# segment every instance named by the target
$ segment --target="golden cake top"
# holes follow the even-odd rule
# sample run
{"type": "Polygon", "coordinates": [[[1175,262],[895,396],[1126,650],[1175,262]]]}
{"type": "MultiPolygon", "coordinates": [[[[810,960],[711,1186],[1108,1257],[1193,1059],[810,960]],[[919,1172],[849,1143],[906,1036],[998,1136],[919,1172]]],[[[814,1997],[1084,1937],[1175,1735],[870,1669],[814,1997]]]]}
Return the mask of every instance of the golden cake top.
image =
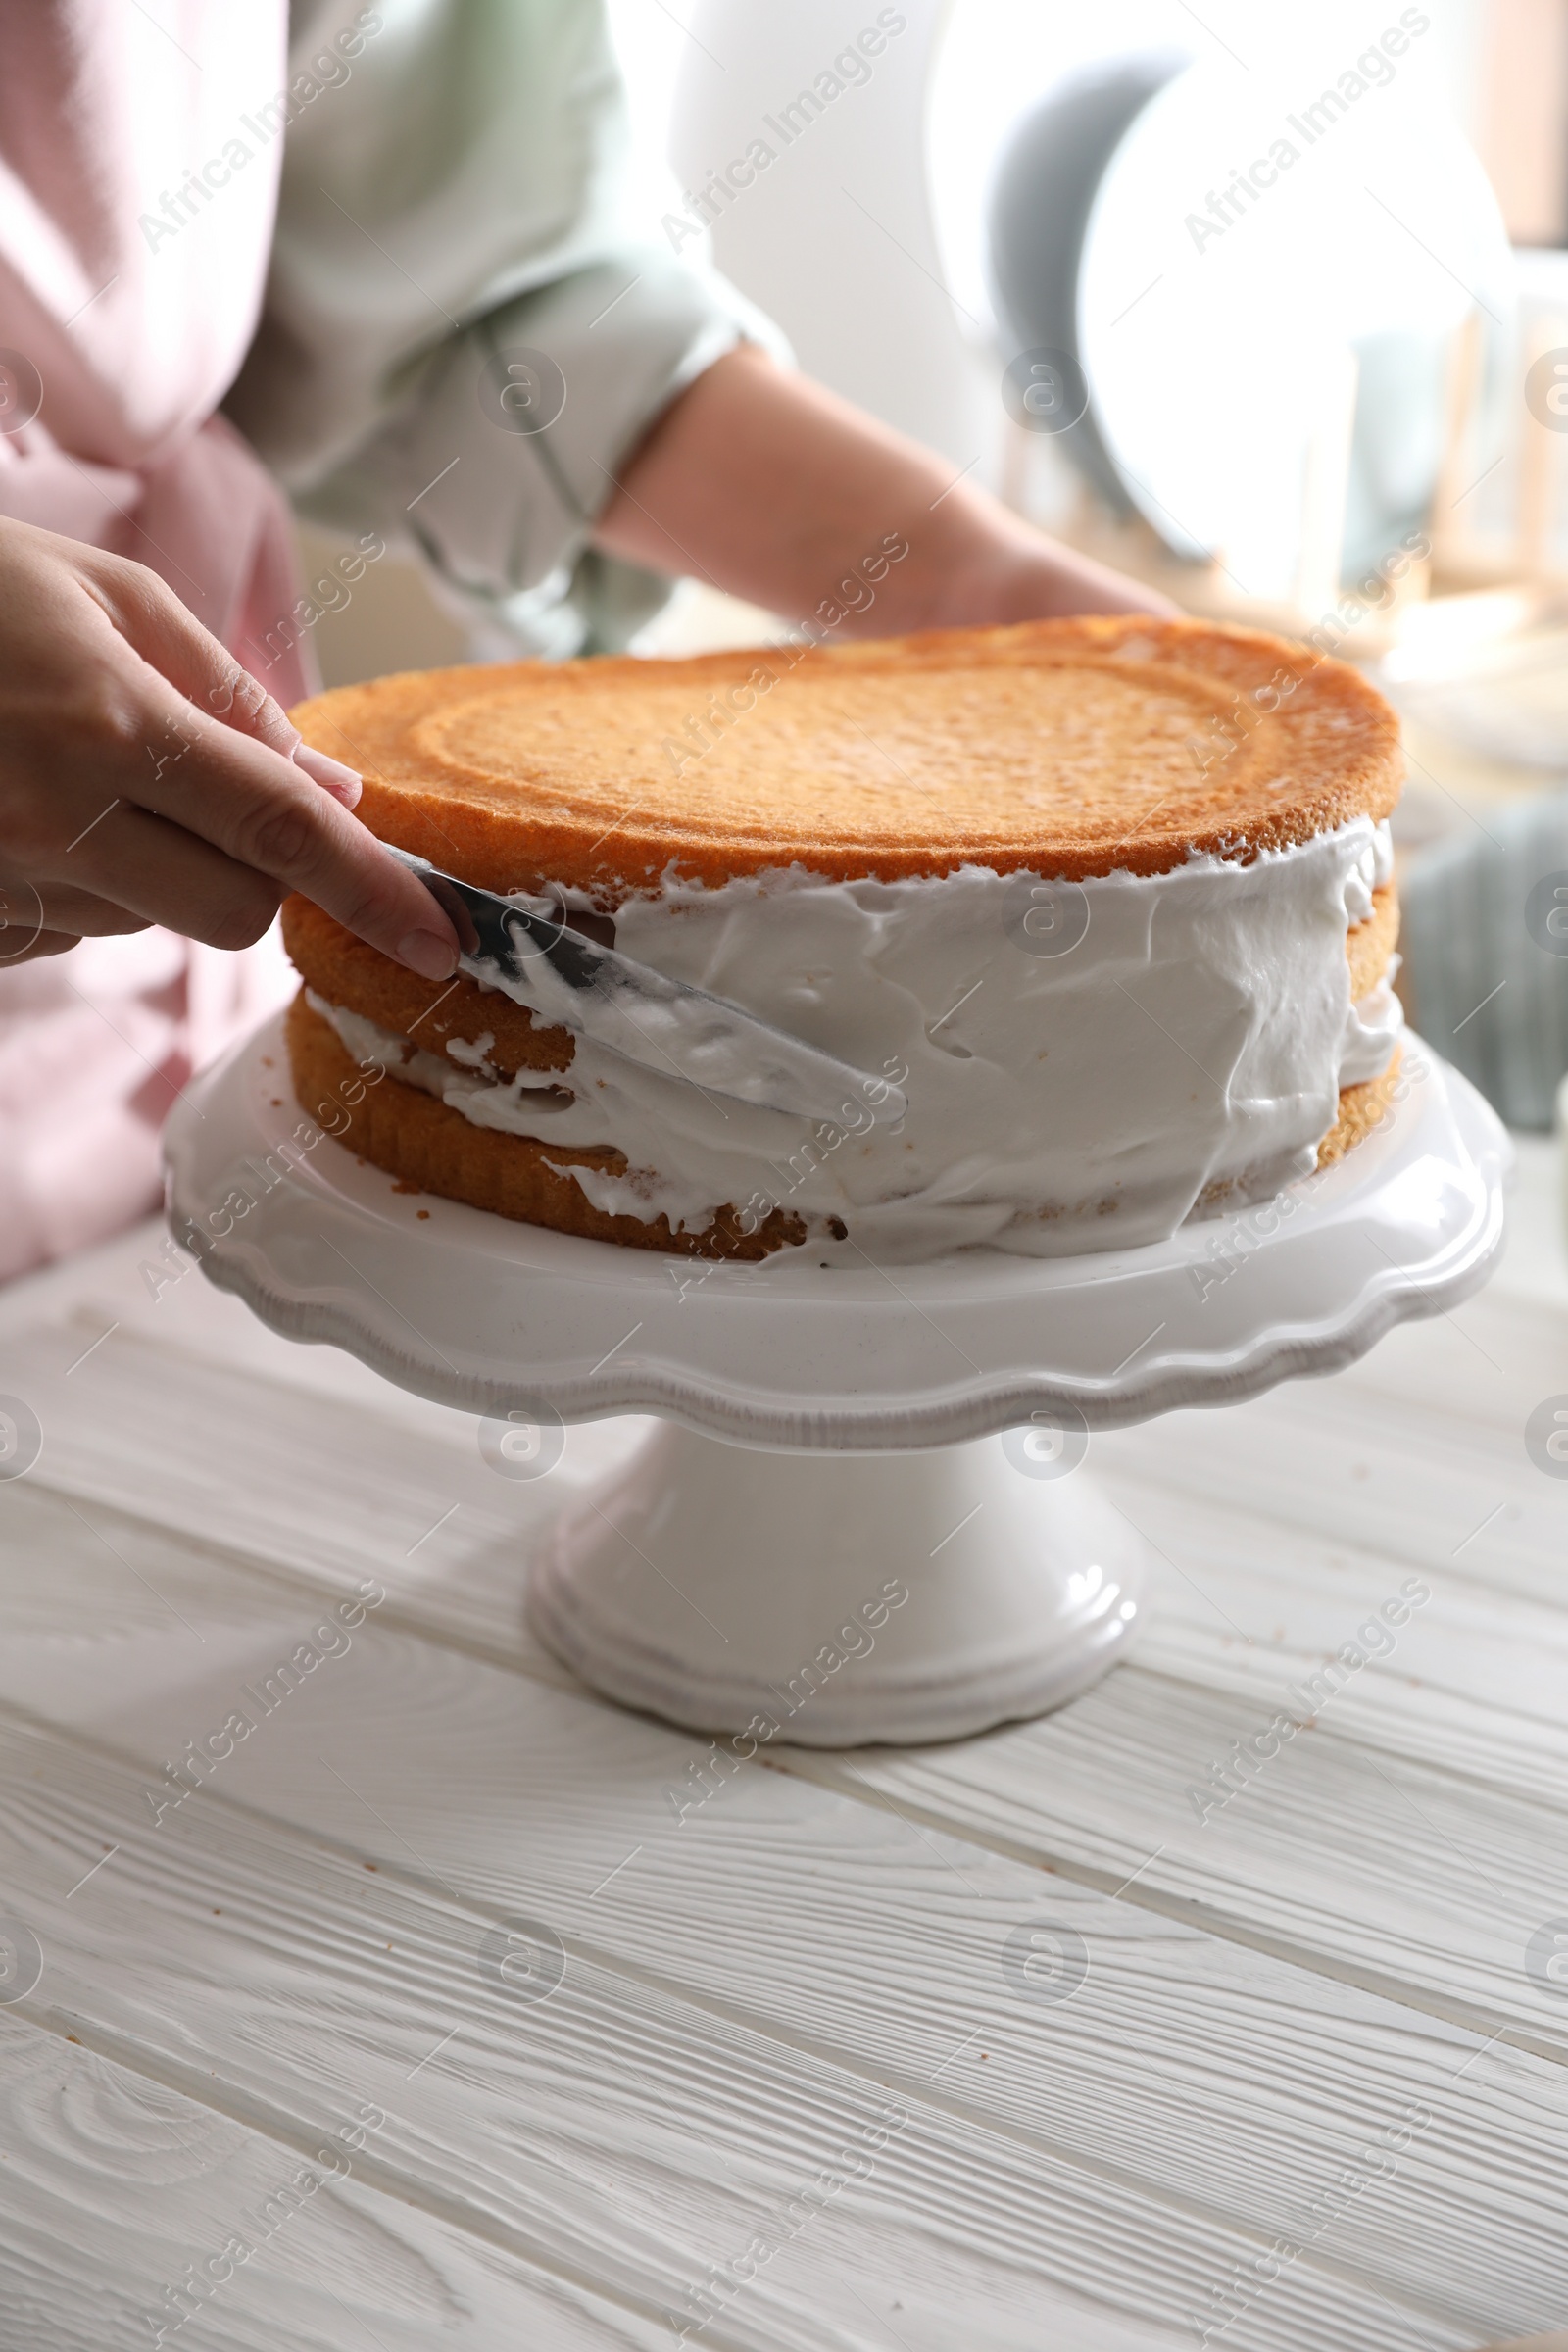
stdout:
{"type": "Polygon", "coordinates": [[[609,904],[675,869],[705,883],[796,863],[831,879],[942,875],[967,862],[1056,877],[1169,870],[1195,850],[1241,858],[1309,838],[1359,814],[1388,815],[1401,773],[1396,715],[1354,669],[1259,632],[1131,614],[947,631],[821,649],[776,646],[681,661],[608,659],[405,673],[317,696],[293,713],[308,741],[363,772],[362,817],[378,834],[483,887],[538,891],[554,883],[589,888],[609,904]]]}

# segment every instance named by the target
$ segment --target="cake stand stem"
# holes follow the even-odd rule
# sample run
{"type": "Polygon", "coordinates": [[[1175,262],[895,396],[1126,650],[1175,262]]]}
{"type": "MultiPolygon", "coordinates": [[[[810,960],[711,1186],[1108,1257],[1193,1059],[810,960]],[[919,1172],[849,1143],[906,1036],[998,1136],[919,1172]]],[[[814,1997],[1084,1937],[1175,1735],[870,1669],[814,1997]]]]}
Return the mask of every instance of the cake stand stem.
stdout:
{"type": "Polygon", "coordinates": [[[1049,1456],[1031,1456],[1024,1432],[918,1453],[787,1454],[737,1447],[664,1423],[595,1506],[567,1506],[535,1561],[528,1601],[534,1633],[586,1682],[612,1697],[703,1732],[828,1746],[947,1740],[1053,1708],[1084,1690],[1124,1653],[1137,1621],[1145,1546],[1079,1468],[1064,1476],[1049,1456]]]}

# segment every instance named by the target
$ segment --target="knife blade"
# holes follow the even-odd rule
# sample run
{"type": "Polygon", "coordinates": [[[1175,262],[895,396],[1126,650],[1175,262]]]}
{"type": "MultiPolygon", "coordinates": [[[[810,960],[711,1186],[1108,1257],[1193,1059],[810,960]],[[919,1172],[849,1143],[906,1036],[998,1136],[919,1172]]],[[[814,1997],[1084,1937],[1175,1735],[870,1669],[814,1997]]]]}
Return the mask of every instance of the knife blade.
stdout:
{"type": "Polygon", "coordinates": [[[887,1078],[864,1073],[706,990],[675,980],[572,930],[548,902],[501,897],[444,872],[425,859],[383,841],[381,846],[420,879],[452,921],[460,942],[460,968],[470,977],[502,991],[550,1024],[564,1026],[644,1067],[680,1078],[710,1094],[835,1126],[862,1104],[896,1124],[907,1108],[905,1094],[887,1078]]]}

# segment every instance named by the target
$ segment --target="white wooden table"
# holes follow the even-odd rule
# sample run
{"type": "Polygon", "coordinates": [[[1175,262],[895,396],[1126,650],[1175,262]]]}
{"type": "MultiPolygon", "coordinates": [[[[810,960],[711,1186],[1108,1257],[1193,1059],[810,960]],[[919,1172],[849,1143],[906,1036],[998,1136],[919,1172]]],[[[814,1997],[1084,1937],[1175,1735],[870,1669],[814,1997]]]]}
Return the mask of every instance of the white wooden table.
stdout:
{"type": "Polygon", "coordinates": [[[1510,1257],[1490,1291],[1453,1315],[1397,1332],[1348,1375],[1093,1441],[1100,1477],[1162,1556],[1138,1660],[1058,1715],[944,1749],[717,1760],[702,1741],[599,1703],[527,1641],[519,1602],[530,1537],[564,1494],[620,1456],[633,1425],[573,1431],[561,1470],[536,1487],[501,1481],[480,1461],[471,1421],[391,1392],[344,1356],[277,1342],[193,1273],[159,1286],[152,1229],[12,1291],[0,1308],[0,1380],[43,1424],[41,1458],[0,1500],[0,2352],[116,2352],[121,2345],[326,2352],[669,2346],[802,2352],[1152,2352],[1200,2341],[1293,2352],[1446,2352],[1568,2321],[1568,1994],[1531,1939],[1568,1910],[1568,1487],[1533,1466],[1521,1435],[1530,1410],[1568,1386],[1568,1290],[1546,1145],[1528,1145],[1510,1257]],[[1412,1577],[1432,1596],[1282,1753],[1202,1819],[1190,1791],[1412,1577]]]}

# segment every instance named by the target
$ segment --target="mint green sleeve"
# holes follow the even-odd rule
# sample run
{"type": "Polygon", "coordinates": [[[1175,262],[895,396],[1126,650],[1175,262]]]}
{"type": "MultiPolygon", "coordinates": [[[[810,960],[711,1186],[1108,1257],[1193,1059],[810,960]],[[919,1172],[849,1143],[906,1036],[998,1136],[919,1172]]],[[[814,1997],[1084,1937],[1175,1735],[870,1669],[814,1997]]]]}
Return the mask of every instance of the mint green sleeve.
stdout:
{"type": "Polygon", "coordinates": [[[389,0],[380,8],[321,0],[294,11],[288,122],[277,221],[262,323],[227,408],[309,518],[421,552],[446,593],[486,640],[557,657],[621,645],[662,603],[668,585],[592,550],[588,535],[623,462],[672,398],[740,340],[790,356],[777,330],[717,273],[672,252],[657,220],[632,216],[622,192],[627,118],[601,0],[389,0]]]}

